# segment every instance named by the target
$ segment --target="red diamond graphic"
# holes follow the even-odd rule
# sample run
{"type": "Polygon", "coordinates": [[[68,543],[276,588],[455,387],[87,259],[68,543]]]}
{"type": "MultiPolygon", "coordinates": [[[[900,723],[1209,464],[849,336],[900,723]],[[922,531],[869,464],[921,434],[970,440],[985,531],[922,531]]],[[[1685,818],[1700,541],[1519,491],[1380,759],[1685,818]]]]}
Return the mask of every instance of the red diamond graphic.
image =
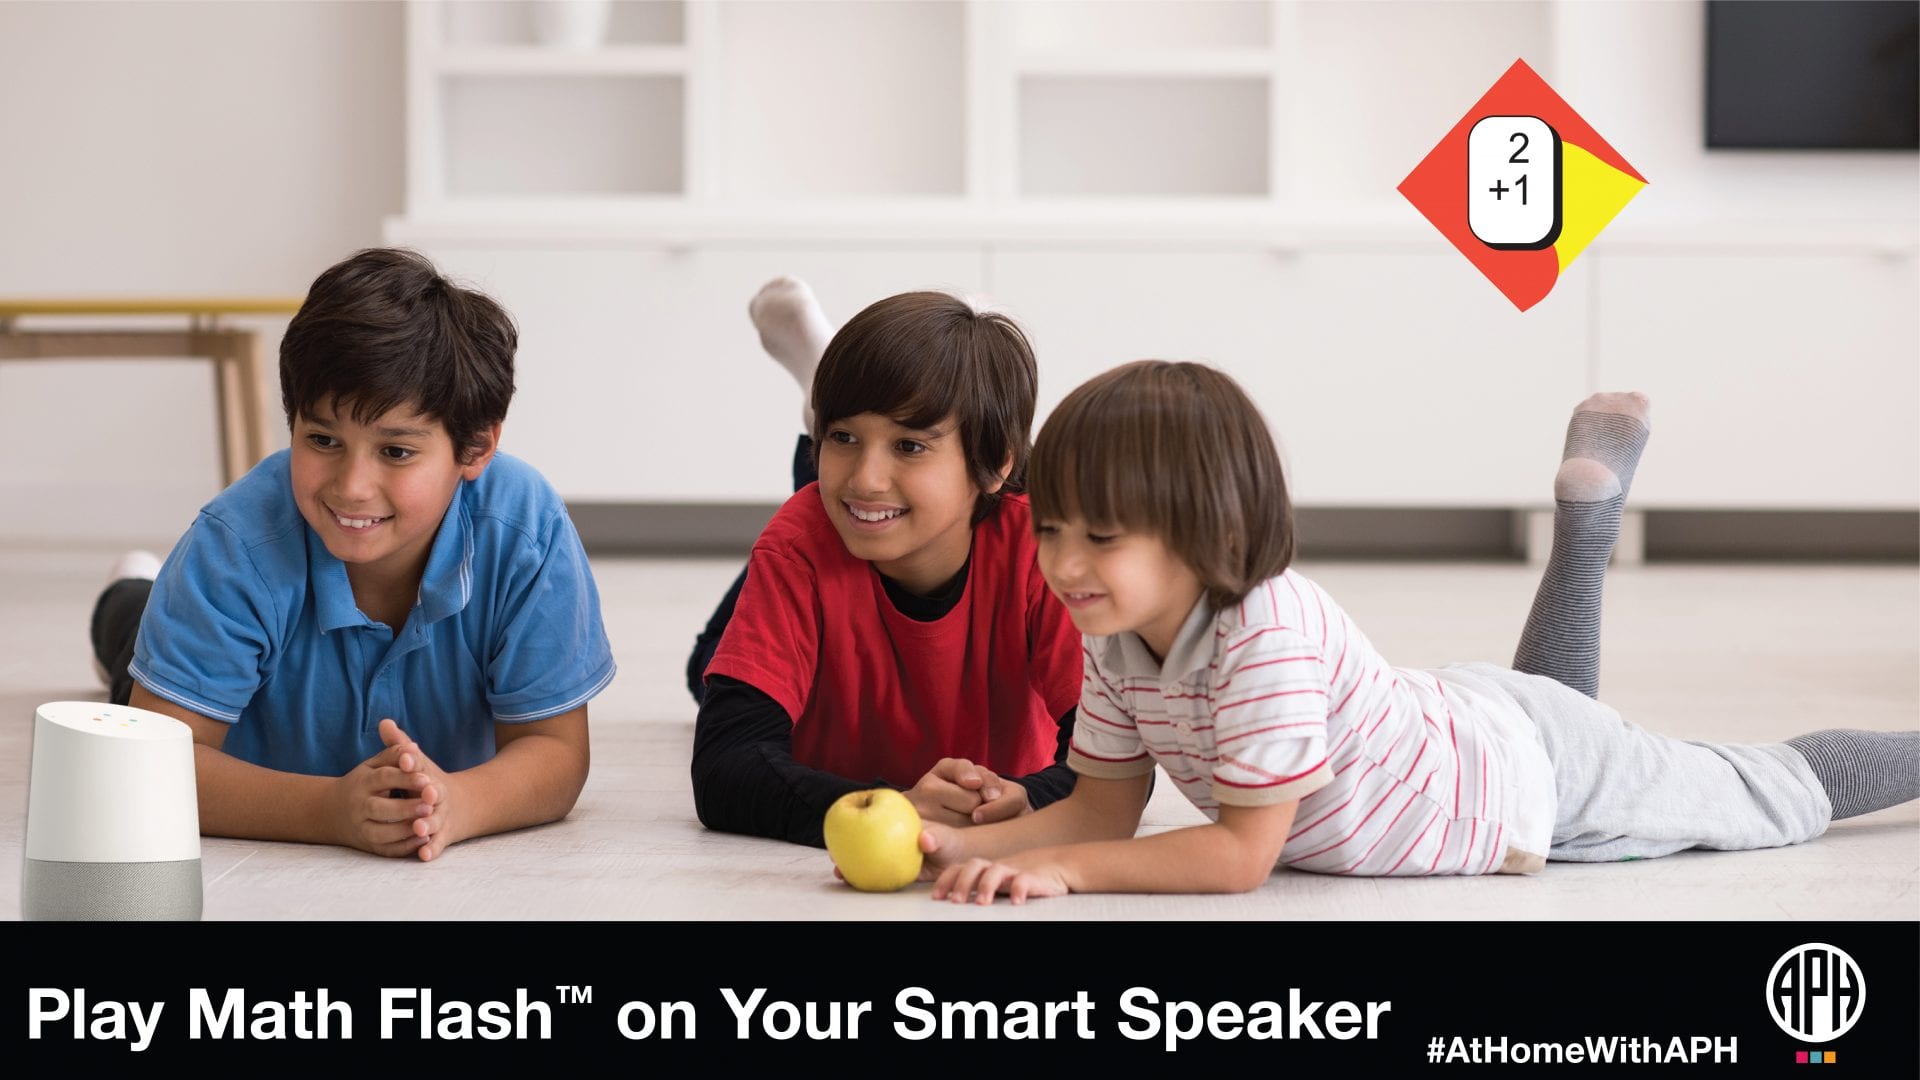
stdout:
{"type": "Polygon", "coordinates": [[[1524,60],[1517,60],[1403,181],[1398,190],[1520,310],[1527,310],[1547,296],[1566,267],[1648,182],[1568,105],[1524,60]]]}

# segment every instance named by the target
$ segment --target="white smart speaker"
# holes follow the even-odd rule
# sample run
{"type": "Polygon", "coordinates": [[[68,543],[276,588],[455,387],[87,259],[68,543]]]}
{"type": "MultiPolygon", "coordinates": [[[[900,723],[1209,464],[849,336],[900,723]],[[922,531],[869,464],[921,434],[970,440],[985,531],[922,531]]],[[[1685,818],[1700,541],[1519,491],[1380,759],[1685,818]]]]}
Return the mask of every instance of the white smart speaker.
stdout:
{"type": "Polygon", "coordinates": [[[36,709],[29,788],[21,914],[28,920],[197,920],[202,914],[202,885],[193,742],[190,729],[178,720],[145,710],[94,702],[51,702],[36,709]]]}

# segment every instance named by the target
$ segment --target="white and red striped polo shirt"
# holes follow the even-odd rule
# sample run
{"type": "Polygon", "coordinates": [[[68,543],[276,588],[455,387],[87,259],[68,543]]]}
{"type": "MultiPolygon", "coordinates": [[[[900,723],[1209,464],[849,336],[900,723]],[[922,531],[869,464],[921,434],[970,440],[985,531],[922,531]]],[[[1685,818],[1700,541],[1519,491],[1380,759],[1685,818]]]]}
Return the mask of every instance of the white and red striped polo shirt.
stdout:
{"type": "Polygon", "coordinates": [[[1242,604],[1216,612],[1200,601],[1163,661],[1158,663],[1135,633],[1083,638],[1085,678],[1068,762],[1079,774],[1110,779],[1141,775],[1158,762],[1193,804],[1217,821],[1219,805],[1257,806],[1301,800],[1280,863],[1312,872],[1372,875],[1476,874],[1537,868],[1551,829],[1552,770],[1524,712],[1490,683],[1458,672],[1396,669],[1386,662],[1332,599],[1312,581],[1290,570],[1255,587],[1242,604]]]}

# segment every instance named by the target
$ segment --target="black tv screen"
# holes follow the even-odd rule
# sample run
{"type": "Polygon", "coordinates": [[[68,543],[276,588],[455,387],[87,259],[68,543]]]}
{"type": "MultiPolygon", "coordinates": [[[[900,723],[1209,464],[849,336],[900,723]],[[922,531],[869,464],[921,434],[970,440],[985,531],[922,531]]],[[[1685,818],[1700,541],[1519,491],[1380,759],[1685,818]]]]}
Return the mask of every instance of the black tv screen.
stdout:
{"type": "Polygon", "coordinates": [[[1920,149],[1920,1],[1896,0],[1709,0],[1707,7],[1707,146],[1713,148],[1920,149]]]}

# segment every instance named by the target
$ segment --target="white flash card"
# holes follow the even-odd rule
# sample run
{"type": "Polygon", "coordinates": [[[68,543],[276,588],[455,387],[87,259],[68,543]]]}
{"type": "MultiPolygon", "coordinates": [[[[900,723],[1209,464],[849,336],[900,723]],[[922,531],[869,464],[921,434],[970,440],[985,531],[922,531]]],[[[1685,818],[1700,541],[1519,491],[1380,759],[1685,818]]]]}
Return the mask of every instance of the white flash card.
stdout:
{"type": "Polygon", "coordinates": [[[1468,222],[1474,236],[1493,249],[1536,250],[1552,246],[1561,231],[1561,146],[1558,134],[1545,121],[1533,116],[1488,116],[1478,121],[1470,131],[1468,143],[1468,222]]]}

